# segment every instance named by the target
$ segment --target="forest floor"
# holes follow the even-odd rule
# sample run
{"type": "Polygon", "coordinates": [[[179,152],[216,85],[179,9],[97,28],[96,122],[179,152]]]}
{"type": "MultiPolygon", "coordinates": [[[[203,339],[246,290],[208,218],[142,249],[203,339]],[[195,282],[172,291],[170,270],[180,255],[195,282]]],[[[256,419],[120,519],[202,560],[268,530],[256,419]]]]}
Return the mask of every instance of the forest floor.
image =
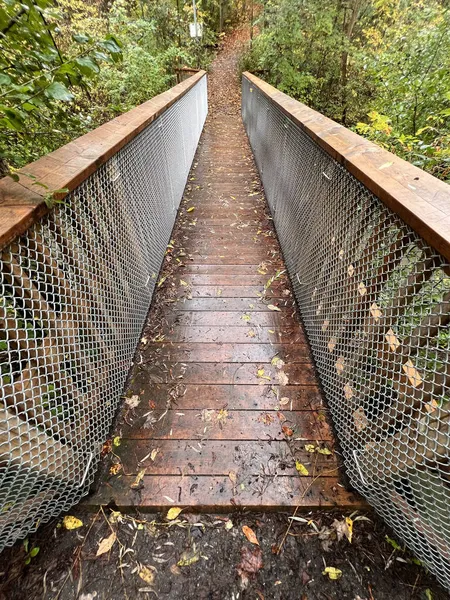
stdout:
{"type": "MultiPolygon", "coordinates": [[[[450,597],[412,556],[395,541],[395,537],[372,512],[345,513],[341,510],[300,513],[292,519],[292,513],[259,513],[237,510],[228,515],[194,514],[173,509],[163,514],[144,514],[137,511],[124,515],[110,506],[93,513],[81,504],[66,515],[43,525],[28,537],[27,544],[19,543],[0,554],[0,600],[107,600],[143,598],[202,600],[443,600],[450,597]]],[[[237,66],[241,50],[248,37],[243,29],[226,37],[223,48],[213,63],[209,79],[210,111],[240,116],[240,96],[237,66]]]]}

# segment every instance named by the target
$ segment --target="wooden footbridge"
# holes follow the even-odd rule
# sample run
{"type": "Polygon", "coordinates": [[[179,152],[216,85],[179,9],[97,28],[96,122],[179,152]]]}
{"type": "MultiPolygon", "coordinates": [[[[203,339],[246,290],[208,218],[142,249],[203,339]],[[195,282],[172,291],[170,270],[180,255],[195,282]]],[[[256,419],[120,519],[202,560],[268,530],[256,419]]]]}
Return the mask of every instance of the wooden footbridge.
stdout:
{"type": "Polygon", "coordinates": [[[247,72],[242,77],[242,103],[237,80],[215,69],[209,76],[210,113],[207,117],[207,77],[200,71],[177,86],[23,169],[16,178],[0,181],[1,327],[0,529],[3,547],[23,537],[31,528],[82,501],[89,507],[109,505],[123,510],[159,510],[174,506],[205,511],[358,508],[369,502],[447,586],[450,581],[449,401],[450,195],[448,186],[292,99],[247,72]]]}

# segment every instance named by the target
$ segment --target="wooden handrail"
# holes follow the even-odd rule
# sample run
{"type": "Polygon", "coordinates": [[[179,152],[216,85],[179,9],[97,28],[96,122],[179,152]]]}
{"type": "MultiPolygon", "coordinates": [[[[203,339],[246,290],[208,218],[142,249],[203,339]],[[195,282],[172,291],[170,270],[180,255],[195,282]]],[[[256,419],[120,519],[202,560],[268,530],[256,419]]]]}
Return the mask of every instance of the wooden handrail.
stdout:
{"type": "MultiPolygon", "coordinates": [[[[36,181],[44,184],[49,191],[67,188],[70,192],[84,181],[104,163],[191,89],[207,72],[200,71],[174,87],[67,144],[22,168],[19,173],[19,181],[15,182],[9,176],[0,180],[0,250],[15,238],[23,233],[49,210],[44,200],[47,190],[41,186],[36,185],[36,181]]],[[[63,199],[68,192],[57,194],[57,199],[63,199]]]]}
{"type": "Polygon", "coordinates": [[[305,132],[322,148],[361,182],[387,206],[397,214],[415,231],[450,262],[450,185],[436,178],[312,109],[288,96],[249,72],[242,75],[253,85],[281,109],[288,118],[305,132]]]}

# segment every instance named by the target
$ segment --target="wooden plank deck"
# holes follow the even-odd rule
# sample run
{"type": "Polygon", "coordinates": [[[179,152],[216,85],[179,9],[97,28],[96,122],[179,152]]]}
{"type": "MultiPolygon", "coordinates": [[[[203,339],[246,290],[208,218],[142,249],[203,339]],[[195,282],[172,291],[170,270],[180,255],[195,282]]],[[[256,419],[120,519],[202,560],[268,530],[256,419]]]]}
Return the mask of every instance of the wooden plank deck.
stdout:
{"type": "Polygon", "coordinates": [[[118,474],[105,474],[98,491],[85,502],[92,507],[113,502],[121,509],[155,510],[177,505],[207,511],[227,511],[237,507],[260,509],[343,507],[363,507],[363,499],[345,490],[340,481],[338,460],[334,450],[334,442],[304,332],[297,316],[292,291],[239,113],[214,111],[209,115],[184,196],[169,249],[126,394],[134,408],[125,403],[114,436],[120,437],[120,445],[114,448],[113,461],[121,460],[118,474]]]}

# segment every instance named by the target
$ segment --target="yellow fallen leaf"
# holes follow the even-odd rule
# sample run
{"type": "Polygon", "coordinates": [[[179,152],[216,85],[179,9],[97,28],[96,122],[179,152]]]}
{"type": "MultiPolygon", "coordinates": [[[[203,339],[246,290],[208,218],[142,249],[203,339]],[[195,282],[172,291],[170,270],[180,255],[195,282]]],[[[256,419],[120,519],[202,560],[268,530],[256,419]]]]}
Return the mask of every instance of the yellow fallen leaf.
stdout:
{"type": "Polygon", "coordinates": [[[139,576],[143,581],[149,585],[151,585],[154,583],[155,575],[155,568],[151,566],[142,566],[139,572],[139,576]]]}
{"type": "Polygon", "coordinates": [[[319,454],[326,455],[331,455],[332,453],[332,451],[325,447],[325,448],[316,447],[318,448],[316,449],[319,454]]]}
{"type": "Polygon", "coordinates": [[[304,465],[297,460],[296,459],[295,467],[296,465],[296,469],[300,475],[304,476],[308,476],[309,474],[309,472],[304,465]]]}
{"type": "Polygon", "coordinates": [[[225,523],[225,529],[228,531],[232,529],[233,527],[233,523],[229,518],[225,523]]]}
{"type": "Polygon", "coordinates": [[[326,567],[324,571],[323,570],[323,575],[328,575],[329,579],[334,580],[336,580],[342,577],[342,572],[341,570],[334,567],[326,567]]]}
{"type": "Polygon", "coordinates": [[[189,207],[191,208],[187,209],[188,214],[189,213],[193,211],[194,211],[195,207],[189,207]]]}
{"type": "Polygon", "coordinates": [[[133,489],[139,489],[140,487],[141,482],[146,472],[146,471],[145,467],[144,469],[140,470],[137,475],[133,483],[132,483],[130,487],[133,489]]]}
{"type": "Polygon", "coordinates": [[[83,522],[79,519],[73,516],[66,515],[64,518],[62,523],[64,528],[68,530],[73,530],[79,528],[83,526],[83,522]]]}
{"type": "Polygon", "coordinates": [[[257,372],[257,377],[260,378],[265,379],[270,381],[271,379],[269,376],[265,375],[265,373],[264,369],[258,369],[257,372]]]}
{"type": "Polygon", "coordinates": [[[182,510],[182,508],[177,507],[174,507],[170,508],[167,514],[167,520],[172,520],[176,519],[181,512],[182,510]]]}
{"type": "Polygon", "coordinates": [[[113,440],[113,445],[116,447],[120,446],[121,442],[121,438],[120,436],[116,436],[113,440]]]}
{"type": "Polygon", "coordinates": [[[100,556],[110,551],[116,540],[116,533],[112,531],[111,535],[106,538],[105,538],[99,542],[99,546],[97,551],[96,556],[100,556]]]}
{"type": "Polygon", "coordinates": [[[314,453],[315,451],[315,445],[313,444],[307,444],[306,446],[305,444],[305,449],[307,452],[314,453]]]}
{"type": "Polygon", "coordinates": [[[352,542],[353,526],[353,520],[349,517],[345,517],[345,521],[348,527],[347,538],[350,543],[352,542]]]}
{"type": "Polygon", "coordinates": [[[185,281],[181,279],[180,280],[180,284],[183,286],[187,287],[188,285],[189,284],[185,281]]]}
{"type": "Polygon", "coordinates": [[[269,304],[268,307],[269,310],[281,312],[281,309],[271,304],[269,304]]]}
{"type": "Polygon", "coordinates": [[[245,314],[240,318],[246,322],[248,322],[252,319],[251,318],[249,315],[245,314]]]}
{"type": "Polygon", "coordinates": [[[253,338],[257,335],[256,334],[253,330],[249,330],[247,334],[248,337],[253,338]]]}
{"type": "Polygon", "coordinates": [[[254,544],[259,546],[259,543],[253,530],[249,527],[245,525],[241,528],[244,534],[250,543],[254,544]]]}
{"type": "Polygon", "coordinates": [[[230,471],[228,475],[230,480],[234,483],[232,484],[236,484],[237,480],[237,476],[236,472],[232,471],[230,471]]]}
{"type": "Polygon", "coordinates": [[[189,566],[198,561],[200,557],[199,553],[195,551],[185,551],[181,556],[180,560],[178,561],[177,565],[181,567],[184,566],[189,566]]]}

